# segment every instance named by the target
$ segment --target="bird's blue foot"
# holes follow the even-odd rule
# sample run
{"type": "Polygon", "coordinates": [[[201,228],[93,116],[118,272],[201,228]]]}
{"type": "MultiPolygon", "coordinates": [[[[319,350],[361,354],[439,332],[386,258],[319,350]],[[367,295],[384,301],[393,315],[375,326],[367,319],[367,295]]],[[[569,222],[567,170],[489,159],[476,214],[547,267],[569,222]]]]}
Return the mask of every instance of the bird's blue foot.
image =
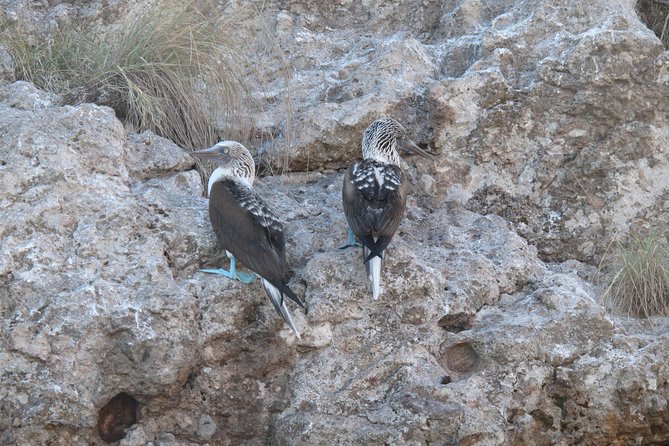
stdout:
{"type": "Polygon", "coordinates": [[[362,244],[356,240],[352,230],[348,227],[348,239],[347,244],[340,246],[339,249],[346,249],[350,247],[362,247],[362,244]]]}
{"type": "Polygon", "coordinates": [[[256,277],[256,273],[245,273],[236,271],[236,261],[233,255],[230,259],[230,270],[220,269],[203,269],[199,271],[207,273],[223,275],[225,277],[235,280],[237,280],[244,284],[251,284],[256,277]]]}
{"type": "Polygon", "coordinates": [[[200,271],[205,273],[218,274],[231,279],[236,280],[244,284],[249,284],[253,282],[256,277],[256,273],[250,273],[236,272],[232,274],[228,270],[222,269],[201,269],[200,271]]]}
{"type": "Polygon", "coordinates": [[[255,279],[257,274],[253,273],[247,273],[237,272],[236,275],[236,279],[240,281],[240,282],[244,284],[248,284],[252,283],[255,279]]]}

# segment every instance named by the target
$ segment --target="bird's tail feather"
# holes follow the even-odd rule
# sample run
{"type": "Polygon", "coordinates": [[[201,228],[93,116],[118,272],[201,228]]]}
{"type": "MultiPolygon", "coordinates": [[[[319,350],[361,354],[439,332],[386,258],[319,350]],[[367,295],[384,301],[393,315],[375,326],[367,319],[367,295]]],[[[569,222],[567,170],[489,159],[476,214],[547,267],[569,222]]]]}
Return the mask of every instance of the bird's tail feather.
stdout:
{"type": "Polygon", "coordinates": [[[301,339],[300,335],[293,321],[289,311],[284,301],[282,292],[265,279],[261,279],[263,286],[275,309],[294,333],[297,338],[301,339]]]}
{"type": "Polygon", "coordinates": [[[389,244],[392,238],[385,236],[381,236],[381,237],[373,239],[373,243],[365,245],[369,247],[365,252],[364,262],[370,261],[373,257],[379,257],[383,258],[383,254],[385,250],[389,244]]]}
{"type": "Polygon", "coordinates": [[[286,295],[292,300],[305,310],[305,314],[307,310],[303,302],[297,296],[287,285],[283,284],[278,288],[281,293],[286,295]]]}
{"type": "Polygon", "coordinates": [[[380,254],[380,256],[375,256],[371,257],[367,248],[362,251],[364,251],[365,258],[372,257],[365,263],[370,283],[371,281],[373,300],[377,300],[380,294],[381,282],[381,274],[383,266],[383,253],[380,254]]]}

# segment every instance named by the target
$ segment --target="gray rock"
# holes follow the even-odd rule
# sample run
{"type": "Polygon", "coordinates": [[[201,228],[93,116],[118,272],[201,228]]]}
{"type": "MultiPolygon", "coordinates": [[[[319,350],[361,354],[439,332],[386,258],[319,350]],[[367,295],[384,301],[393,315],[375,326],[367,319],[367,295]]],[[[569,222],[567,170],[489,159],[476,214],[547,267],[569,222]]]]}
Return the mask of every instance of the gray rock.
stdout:
{"type": "Polygon", "coordinates": [[[0,45],[0,81],[6,81],[10,82],[14,80],[14,63],[13,58],[11,54],[4,45],[0,45]]]}
{"type": "MultiPolygon", "coordinates": [[[[289,170],[340,168],[357,157],[361,131],[376,117],[389,113],[404,123],[414,139],[440,153],[437,163],[427,173],[435,179],[434,189],[441,200],[454,200],[479,213],[495,213],[514,223],[515,230],[535,245],[544,260],[561,261],[573,258],[595,262],[613,239],[640,224],[666,225],[667,163],[663,154],[669,137],[665,130],[667,57],[658,39],[638,19],[633,2],[615,3],[599,0],[585,4],[499,0],[483,3],[473,1],[404,3],[368,2],[363,5],[340,0],[328,3],[264,2],[257,20],[276,24],[276,38],[281,42],[282,56],[296,73],[286,81],[284,64],[267,64],[267,83],[258,97],[272,98],[276,121],[271,128],[291,127],[282,121],[284,102],[267,91],[279,91],[286,82],[290,88],[294,127],[285,141],[292,157],[289,170]]],[[[258,43],[248,36],[249,55],[257,53],[258,43]]]]}
{"type": "Polygon", "coordinates": [[[169,140],[160,137],[150,132],[146,131],[140,134],[135,134],[129,135],[127,143],[128,147],[125,153],[129,174],[139,179],[148,179],[173,175],[174,171],[180,171],[189,170],[193,168],[195,164],[194,159],[187,154],[187,152],[181,149],[169,140]]]}
{"type": "MultiPolygon", "coordinates": [[[[290,169],[312,171],[259,179],[257,189],[286,222],[292,288],[307,302],[309,313],[293,312],[304,339],[298,342],[276,314],[258,283],[247,286],[197,271],[204,266],[227,266],[209,226],[201,183],[189,157],[176,146],[150,134],[128,135],[110,109],[89,104],[60,108],[55,98],[23,82],[0,85],[0,360],[0,444],[101,444],[96,427],[98,411],[113,396],[124,391],[138,400],[141,416],[122,441],[126,444],[490,444],[660,444],[668,442],[669,357],[666,318],[643,322],[610,316],[598,302],[592,267],[575,260],[547,265],[541,259],[593,259],[614,235],[645,219],[664,223],[667,58],[656,38],[637,20],[632,3],[520,1],[404,2],[291,2],[266,2],[254,19],[269,22],[294,73],[287,83],[294,95],[294,127],[282,121],[278,91],[285,86],[285,66],[268,57],[265,89],[257,94],[266,101],[265,126],[292,132],[290,169]],[[412,138],[440,154],[435,164],[408,158],[405,168],[412,185],[406,216],[386,258],[382,297],[373,302],[359,251],[337,249],[347,235],[340,202],[341,172],[331,170],[358,158],[361,130],[379,114],[392,114],[406,125],[412,138]]],[[[46,31],[77,16],[73,3],[30,4],[24,12],[46,31]]],[[[17,5],[0,1],[4,17],[13,17],[17,5]]],[[[261,44],[251,36],[245,36],[249,52],[261,44]]]]}
{"type": "MultiPolygon", "coordinates": [[[[95,426],[96,410],[119,391],[145,396],[180,386],[196,360],[196,353],[189,344],[194,342],[195,326],[180,323],[195,318],[194,295],[177,293],[169,254],[172,238],[167,233],[181,211],[169,209],[169,218],[156,201],[146,201],[153,187],[134,183],[125,164],[126,134],[111,109],[94,106],[62,107],[52,106],[37,93],[26,94],[28,84],[20,83],[4,87],[0,113],[4,136],[0,150],[2,186],[0,277],[3,291],[3,358],[13,372],[1,385],[4,398],[3,419],[21,418],[23,430],[48,421],[83,432],[95,426]],[[59,395],[55,401],[46,394],[59,395]]],[[[164,191],[162,200],[170,200],[170,192],[164,191]]],[[[182,209],[190,218],[193,211],[182,209]]]]}
{"type": "Polygon", "coordinates": [[[146,430],[141,427],[137,427],[132,429],[129,429],[125,437],[119,442],[119,446],[148,446],[153,438],[148,434],[144,431],[146,430]]]}
{"type": "Polygon", "coordinates": [[[159,433],[156,437],[156,445],[159,446],[170,446],[176,444],[176,439],[174,435],[170,433],[159,433]]]}
{"type": "Polygon", "coordinates": [[[35,37],[46,37],[52,33],[73,26],[78,26],[93,20],[102,24],[110,24],[128,14],[129,8],[134,2],[127,0],[94,0],[81,3],[72,2],[67,0],[24,2],[19,2],[12,0],[0,0],[0,21],[4,29],[21,32],[35,37]]]}
{"type": "Polygon", "coordinates": [[[150,134],[128,136],[109,108],[93,106],[59,107],[28,84],[16,83],[2,88],[0,114],[4,135],[0,152],[3,195],[0,210],[0,285],[3,335],[0,427],[2,444],[65,442],[100,444],[96,426],[98,411],[112,396],[125,391],[139,402],[141,417],[127,432],[122,444],[423,444],[555,444],[668,441],[665,412],[668,393],[666,336],[656,327],[610,317],[595,300],[599,289],[589,282],[593,269],[576,261],[545,265],[534,248],[502,216],[478,214],[428,193],[421,165],[406,167],[413,188],[404,220],[387,253],[382,297],[373,301],[359,251],[337,249],[346,237],[340,201],[341,173],[332,171],[259,178],[257,190],[286,222],[292,288],[305,299],[310,312],[293,311],[304,338],[298,342],[279,318],[257,283],[249,286],[197,272],[201,266],[226,266],[209,225],[200,180],[180,148],[150,134]]]}
{"type": "MultiPolygon", "coordinates": [[[[377,116],[390,114],[405,124],[412,138],[441,155],[427,173],[433,180],[425,184],[442,200],[455,201],[480,214],[495,213],[512,222],[516,231],[538,248],[541,257],[547,261],[582,260],[596,263],[613,239],[643,223],[666,227],[665,197],[669,189],[665,148],[669,140],[664,117],[669,107],[665,94],[669,60],[658,38],[638,19],[633,2],[594,1],[582,3],[523,0],[441,2],[434,0],[419,2],[317,2],[256,0],[251,2],[230,2],[217,11],[228,17],[243,17],[244,25],[231,30],[240,54],[246,54],[251,62],[262,55],[263,66],[248,76],[258,104],[258,134],[275,136],[254,141],[260,155],[275,171],[339,169],[359,156],[360,133],[377,116]]],[[[5,19],[12,24],[21,17],[36,34],[48,34],[81,18],[96,16],[103,26],[140,8],[141,2],[119,1],[102,8],[101,1],[78,7],[63,0],[27,6],[20,12],[15,2],[0,2],[5,19]]]]}

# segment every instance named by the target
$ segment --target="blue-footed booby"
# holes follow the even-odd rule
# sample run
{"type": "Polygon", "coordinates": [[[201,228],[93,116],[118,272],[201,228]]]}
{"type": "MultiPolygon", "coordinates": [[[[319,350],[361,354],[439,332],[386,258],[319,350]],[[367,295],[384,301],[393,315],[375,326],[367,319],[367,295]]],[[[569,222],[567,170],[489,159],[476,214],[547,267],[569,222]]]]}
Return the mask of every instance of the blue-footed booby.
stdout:
{"type": "Polygon", "coordinates": [[[353,233],[363,246],[363,258],[371,284],[373,298],[377,299],[380,293],[381,275],[385,250],[395,233],[401,221],[405,209],[409,184],[400,166],[400,157],[397,151],[397,145],[432,160],[431,155],[419,147],[407,138],[405,129],[394,119],[386,117],[375,121],[363,132],[362,149],[363,160],[352,164],[345,173],[342,192],[343,208],[349,227],[349,246],[354,244],[353,233]]]}
{"type": "Polygon", "coordinates": [[[208,180],[209,206],[209,215],[211,223],[218,240],[230,259],[230,270],[216,269],[202,271],[220,274],[233,279],[237,279],[244,283],[250,283],[255,276],[236,272],[236,259],[258,275],[266,292],[274,307],[298,338],[300,337],[284,301],[284,294],[304,308],[304,304],[287,285],[285,276],[287,267],[284,234],[284,227],[267,205],[254,191],[255,163],[249,151],[240,143],[233,141],[222,141],[208,149],[190,152],[195,156],[212,160],[218,164],[208,180]]]}

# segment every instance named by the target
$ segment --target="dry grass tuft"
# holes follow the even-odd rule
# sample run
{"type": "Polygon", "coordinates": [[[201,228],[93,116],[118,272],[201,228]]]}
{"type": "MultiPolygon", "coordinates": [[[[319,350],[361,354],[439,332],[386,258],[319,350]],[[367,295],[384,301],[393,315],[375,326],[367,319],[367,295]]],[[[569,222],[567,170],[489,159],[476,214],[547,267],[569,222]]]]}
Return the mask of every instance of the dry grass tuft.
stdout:
{"type": "Polygon", "coordinates": [[[638,0],[636,4],[636,9],[640,18],[660,39],[666,48],[669,48],[669,0],[638,0]]]}
{"type": "Polygon", "coordinates": [[[611,255],[604,263],[603,268],[605,277],[609,277],[608,285],[602,296],[603,303],[612,310],[618,313],[630,316],[645,318],[652,316],[669,316],[669,247],[666,239],[658,237],[654,232],[646,235],[634,235],[624,242],[618,242],[611,255]]]}
{"type": "Polygon", "coordinates": [[[149,129],[187,148],[208,147],[217,141],[221,132],[228,138],[244,139],[253,129],[249,104],[253,102],[243,80],[246,59],[235,52],[235,42],[230,40],[227,21],[235,19],[205,16],[189,2],[172,1],[151,5],[115,28],[101,29],[93,19],[77,27],[58,31],[45,40],[33,43],[34,37],[17,32],[4,36],[4,42],[14,57],[17,78],[30,81],[39,87],[61,95],[64,105],[91,102],[112,107],[120,119],[138,130],[149,129]]]}

